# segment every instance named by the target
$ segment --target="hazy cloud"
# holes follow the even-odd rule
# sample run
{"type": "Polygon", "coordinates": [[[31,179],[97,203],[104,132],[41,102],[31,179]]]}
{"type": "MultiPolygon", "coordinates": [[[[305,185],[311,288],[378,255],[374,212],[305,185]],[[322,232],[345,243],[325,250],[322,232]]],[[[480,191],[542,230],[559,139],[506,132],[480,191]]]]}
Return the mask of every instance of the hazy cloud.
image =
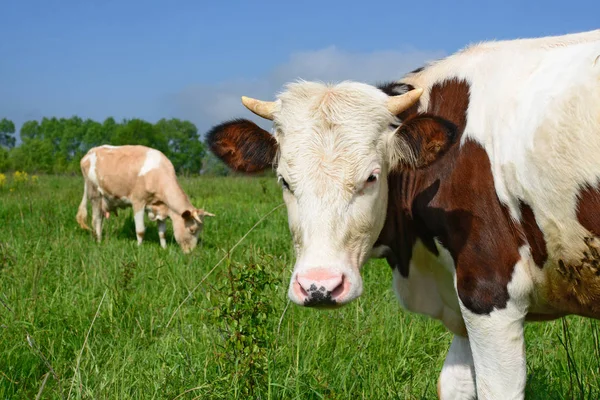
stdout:
{"type": "Polygon", "coordinates": [[[444,56],[444,52],[433,52],[413,50],[399,51],[383,51],[368,53],[350,53],[331,46],[320,50],[293,53],[287,62],[275,67],[265,75],[256,79],[221,82],[209,85],[191,85],[170,97],[169,102],[174,116],[191,120],[198,126],[199,130],[203,133],[211,126],[222,121],[236,117],[242,117],[252,119],[266,128],[270,125],[248,111],[240,104],[240,96],[245,95],[271,101],[284,84],[297,79],[329,81],[354,80],[369,83],[383,82],[400,78],[404,74],[422,65],[426,62],[444,56]]]}

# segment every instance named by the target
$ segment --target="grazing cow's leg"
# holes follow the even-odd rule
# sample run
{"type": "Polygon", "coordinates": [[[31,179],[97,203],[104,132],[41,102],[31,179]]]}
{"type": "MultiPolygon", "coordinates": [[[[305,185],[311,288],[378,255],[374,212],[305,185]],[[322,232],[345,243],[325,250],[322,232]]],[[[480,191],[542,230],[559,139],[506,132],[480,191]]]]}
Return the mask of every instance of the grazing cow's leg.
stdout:
{"type": "Polygon", "coordinates": [[[161,219],[157,220],[157,221],[160,244],[162,248],[166,248],[166,240],[165,236],[166,228],[166,221],[164,220],[159,220],[161,219]]]}
{"type": "Polygon", "coordinates": [[[88,184],[87,180],[84,183],[84,188],[83,197],[78,209],[77,216],[76,214],[76,219],[79,224],[83,229],[90,230],[90,229],[86,222],[88,213],[87,212],[88,190],[88,184]]]}
{"type": "MultiPolygon", "coordinates": [[[[533,284],[530,276],[526,270],[526,266],[529,261],[528,250],[520,251],[522,259],[515,265],[511,280],[507,287],[509,297],[505,305],[495,308],[488,314],[477,313],[472,311],[463,304],[467,301],[487,301],[483,298],[469,299],[467,295],[461,293],[459,281],[458,288],[462,314],[465,321],[472,352],[475,369],[477,394],[479,400],[512,399],[523,399],[526,381],[526,363],[524,333],[524,323],[528,308],[533,284]]],[[[489,291],[497,290],[494,282],[478,282],[489,291]]]]}
{"type": "Polygon", "coordinates": [[[94,198],[91,200],[92,208],[92,222],[94,229],[97,241],[101,243],[102,233],[102,228],[104,215],[103,214],[102,206],[102,202],[101,198],[94,198]]]}
{"type": "Polygon", "coordinates": [[[142,244],[145,232],[144,215],[145,217],[145,205],[135,204],[133,206],[134,214],[134,218],[138,245],[142,244]]]}
{"type": "Polygon", "coordinates": [[[438,382],[438,395],[440,399],[445,400],[453,399],[454,400],[470,400],[476,398],[475,373],[469,339],[463,336],[455,335],[443,365],[438,382]]]}

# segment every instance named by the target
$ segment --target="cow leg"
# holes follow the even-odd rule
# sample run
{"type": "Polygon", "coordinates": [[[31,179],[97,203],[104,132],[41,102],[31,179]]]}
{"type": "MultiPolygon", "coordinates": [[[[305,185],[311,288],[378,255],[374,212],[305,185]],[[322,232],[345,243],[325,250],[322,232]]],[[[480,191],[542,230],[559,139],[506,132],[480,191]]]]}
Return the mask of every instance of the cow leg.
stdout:
{"type": "MultiPolygon", "coordinates": [[[[526,269],[528,259],[524,258],[515,265],[511,279],[503,291],[508,293],[508,300],[494,305],[492,311],[488,313],[480,313],[472,311],[463,304],[468,303],[491,301],[480,296],[476,298],[469,296],[468,291],[461,293],[460,282],[458,282],[458,290],[462,314],[466,325],[475,368],[477,394],[479,400],[512,399],[523,399],[526,382],[526,362],[524,332],[524,323],[529,305],[529,300],[533,286],[532,280],[526,269]]],[[[479,281],[475,283],[470,282],[473,286],[485,287],[489,294],[500,293],[501,288],[494,281],[479,281]]]]}
{"type": "Polygon", "coordinates": [[[162,248],[166,248],[166,240],[165,236],[166,228],[166,221],[164,220],[159,220],[161,219],[157,220],[157,221],[160,244],[162,248]]]}
{"type": "Polygon", "coordinates": [[[509,399],[523,399],[526,380],[526,362],[524,342],[524,315],[515,312],[510,300],[506,309],[492,311],[489,315],[480,315],[473,313],[466,309],[463,312],[469,336],[475,369],[478,398],[482,400],[509,399]]]}
{"type": "Polygon", "coordinates": [[[467,400],[476,399],[475,372],[471,350],[468,338],[459,335],[455,335],[443,365],[438,382],[438,397],[442,400],[467,400]]]}
{"type": "Polygon", "coordinates": [[[145,232],[144,215],[145,217],[145,205],[135,204],[133,205],[134,212],[134,218],[138,245],[142,244],[145,232]]]}
{"type": "Polygon", "coordinates": [[[102,234],[102,229],[103,221],[104,217],[102,207],[102,202],[101,198],[95,198],[91,199],[92,209],[92,222],[97,242],[101,242],[102,234]]]}

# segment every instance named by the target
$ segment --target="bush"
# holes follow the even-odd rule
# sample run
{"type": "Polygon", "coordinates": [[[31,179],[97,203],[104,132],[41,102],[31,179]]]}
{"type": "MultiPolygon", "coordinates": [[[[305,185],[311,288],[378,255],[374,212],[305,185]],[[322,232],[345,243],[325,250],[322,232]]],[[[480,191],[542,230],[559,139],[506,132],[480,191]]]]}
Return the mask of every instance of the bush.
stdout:
{"type": "Polygon", "coordinates": [[[216,294],[210,299],[213,306],[209,319],[212,324],[218,331],[223,341],[221,345],[222,351],[217,355],[217,359],[221,366],[222,370],[229,374],[232,380],[240,391],[237,395],[242,398],[257,398],[257,393],[267,385],[267,376],[268,354],[270,348],[275,342],[273,332],[268,328],[274,326],[272,320],[274,307],[272,305],[273,293],[276,285],[279,281],[271,267],[272,263],[241,265],[229,262],[226,278],[222,280],[220,285],[212,293],[216,294]]]}

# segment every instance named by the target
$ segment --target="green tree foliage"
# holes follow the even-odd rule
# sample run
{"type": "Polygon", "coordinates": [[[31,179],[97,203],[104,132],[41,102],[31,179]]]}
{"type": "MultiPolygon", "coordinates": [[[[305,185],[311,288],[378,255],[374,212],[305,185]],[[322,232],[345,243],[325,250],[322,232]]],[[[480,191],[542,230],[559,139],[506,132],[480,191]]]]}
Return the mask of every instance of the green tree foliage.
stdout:
{"type": "Polygon", "coordinates": [[[10,136],[14,131],[14,124],[4,118],[0,123],[0,165],[0,171],[10,169],[44,173],[78,173],[80,160],[90,148],[104,144],[119,145],[143,145],[160,150],[170,159],[178,173],[193,174],[200,173],[206,153],[205,146],[201,141],[196,127],[192,122],[175,119],[162,119],[155,124],[139,119],[124,120],[119,123],[111,117],[101,123],[90,119],[84,120],[76,116],[69,118],[44,118],[40,121],[28,121],[23,124],[20,133],[22,142],[19,147],[14,147],[15,138],[10,136]]]}
{"type": "Polygon", "coordinates": [[[9,151],[4,148],[0,146],[0,171],[8,170],[10,166],[9,157],[9,151]]]}
{"type": "Polygon", "coordinates": [[[182,121],[178,119],[172,119],[170,120],[162,119],[155,125],[160,136],[166,138],[171,160],[178,173],[199,173],[202,167],[202,161],[205,155],[205,148],[203,144],[200,140],[196,126],[188,121],[182,121]]]}
{"type": "Polygon", "coordinates": [[[158,129],[150,123],[139,119],[131,119],[117,126],[111,138],[111,144],[116,145],[142,145],[154,148],[161,151],[166,154],[168,149],[166,138],[160,135],[158,129]]]}
{"type": "Polygon", "coordinates": [[[15,131],[15,127],[13,122],[5,118],[0,121],[0,145],[9,149],[13,148],[16,140],[14,136],[15,131]]]}

